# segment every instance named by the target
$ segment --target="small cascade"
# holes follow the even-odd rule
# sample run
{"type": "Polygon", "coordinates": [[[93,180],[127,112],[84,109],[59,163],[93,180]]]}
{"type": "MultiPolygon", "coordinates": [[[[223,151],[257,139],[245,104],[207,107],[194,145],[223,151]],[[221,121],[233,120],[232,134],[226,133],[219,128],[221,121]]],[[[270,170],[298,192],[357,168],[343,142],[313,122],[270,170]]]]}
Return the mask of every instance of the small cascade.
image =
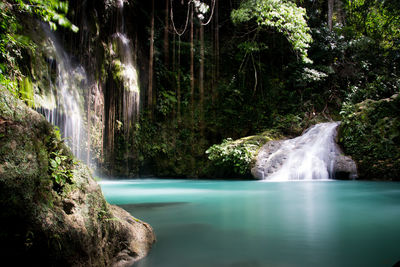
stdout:
{"type": "Polygon", "coordinates": [[[294,180],[314,180],[333,179],[334,173],[335,161],[339,155],[340,151],[334,140],[336,135],[336,129],[339,124],[338,122],[332,122],[328,123],[323,123],[315,125],[310,128],[302,135],[297,138],[281,141],[270,142],[261,149],[257,158],[257,162],[255,166],[252,170],[253,175],[261,179],[277,181],[294,180]]]}
{"type": "Polygon", "coordinates": [[[50,95],[46,96],[47,100],[43,101],[43,96],[36,96],[38,103],[43,103],[38,107],[38,112],[42,113],[48,121],[59,128],[62,136],[63,137],[75,156],[82,160],[87,160],[86,135],[84,124],[84,120],[82,115],[84,108],[84,91],[87,87],[87,78],[85,70],[82,66],[72,66],[69,57],[57,40],[54,34],[47,27],[43,30],[47,36],[50,47],[49,55],[50,65],[50,72],[56,72],[55,84],[50,78],[49,83],[51,91],[50,95]]]}
{"type": "Polygon", "coordinates": [[[132,43],[128,37],[126,32],[123,12],[124,6],[124,0],[118,0],[117,3],[118,12],[117,16],[116,31],[112,36],[116,43],[116,50],[117,56],[120,61],[114,60],[115,67],[119,70],[119,74],[123,85],[123,122],[126,138],[129,134],[129,130],[132,124],[139,117],[140,97],[138,75],[136,68],[132,43]]]}

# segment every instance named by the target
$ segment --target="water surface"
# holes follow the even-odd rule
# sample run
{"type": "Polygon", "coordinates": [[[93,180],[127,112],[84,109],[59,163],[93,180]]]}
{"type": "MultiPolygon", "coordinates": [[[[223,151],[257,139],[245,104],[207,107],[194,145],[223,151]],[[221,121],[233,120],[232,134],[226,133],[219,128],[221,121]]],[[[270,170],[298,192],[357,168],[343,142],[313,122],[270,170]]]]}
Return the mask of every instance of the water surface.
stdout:
{"type": "Polygon", "coordinates": [[[106,198],[110,203],[120,205],[135,216],[151,224],[156,233],[157,242],[147,257],[134,265],[140,267],[165,266],[183,267],[192,266],[229,266],[233,267],[260,266],[393,266],[400,258],[400,183],[337,181],[291,182],[224,181],[164,180],[116,180],[100,182],[106,198]]]}

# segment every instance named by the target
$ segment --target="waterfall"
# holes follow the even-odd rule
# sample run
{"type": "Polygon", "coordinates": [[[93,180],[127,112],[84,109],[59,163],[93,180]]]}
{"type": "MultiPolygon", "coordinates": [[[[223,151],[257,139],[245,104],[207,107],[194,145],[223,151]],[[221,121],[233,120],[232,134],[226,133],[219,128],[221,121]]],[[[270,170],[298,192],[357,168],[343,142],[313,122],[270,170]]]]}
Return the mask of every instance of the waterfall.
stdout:
{"type": "Polygon", "coordinates": [[[334,173],[335,161],[341,152],[335,142],[336,129],[339,124],[338,122],[331,122],[329,123],[323,123],[315,125],[307,130],[304,134],[296,138],[282,141],[271,142],[265,145],[260,151],[258,155],[256,164],[252,171],[253,175],[262,179],[275,181],[296,180],[320,180],[333,178],[334,173]]]}
{"type": "MultiPolygon", "coordinates": [[[[48,27],[44,27],[44,31],[48,39],[49,49],[48,53],[50,63],[49,72],[55,72],[55,83],[49,78],[50,95],[46,96],[35,96],[38,100],[37,102],[42,103],[38,108],[38,112],[42,113],[48,121],[59,128],[62,136],[63,137],[75,156],[82,160],[86,160],[87,155],[86,134],[84,126],[83,112],[84,108],[84,99],[83,95],[84,91],[87,87],[87,78],[86,73],[83,67],[79,65],[75,66],[71,64],[70,58],[58,42],[53,32],[48,29],[48,27]],[[47,98],[47,100],[42,99],[47,98]]],[[[48,77],[54,76],[52,73],[48,77]]]]}
{"type": "Polygon", "coordinates": [[[123,124],[126,138],[128,137],[131,124],[137,119],[139,115],[140,97],[138,76],[135,62],[133,49],[131,40],[128,37],[126,32],[123,12],[124,10],[124,0],[118,0],[117,3],[118,12],[117,16],[116,31],[112,36],[117,45],[116,52],[120,61],[112,61],[119,71],[120,78],[121,78],[124,90],[123,91],[123,124]]]}

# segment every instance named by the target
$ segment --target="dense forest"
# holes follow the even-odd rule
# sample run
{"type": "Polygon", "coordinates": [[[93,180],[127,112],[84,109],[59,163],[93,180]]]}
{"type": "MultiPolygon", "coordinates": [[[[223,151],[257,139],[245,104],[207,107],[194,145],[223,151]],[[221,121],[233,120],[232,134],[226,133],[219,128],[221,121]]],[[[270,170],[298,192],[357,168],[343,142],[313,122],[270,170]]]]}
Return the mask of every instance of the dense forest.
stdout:
{"type": "Polygon", "coordinates": [[[398,176],[399,152],[399,121],[398,114],[399,70],[400,4],[395,0],[376,1],[372,0],[265,0],[157,1],[123,0],[85,1],[1,0],[1,30],[0,35],[1,63],[0,81],[2,86],[43,114],[56,114],[61,132],[66,139],[74,138],[62,124],[71,119],[80,122],[79,143],[76,153],[82,161],[94,166],[104,175],[122,176],[211,177],[249,177],[248,165],[251,160],[251,149],[243,143],[238,145],[232,140],[261,133],[271,138],[296,136],[315,123],[341,119],[340,141],[346,152],[354,157],[359,165],[371,166],[371,162],[384,171],[372,172],[378,176],[397,166],[394,177],[398,176]],[[60,108],[63,100],[52,86],[63,87],[57,80],[60,61],[68,73],[74,73],[66,79],[77,88],[79,119],[60,108]],[[55,50],[65,49],[62,56],[50,51],[49,39],[55,44],[55,50]],[[355,116],[370,109],[371,114],[355,116]],[[392,98],[389,107],[380,107],[392,98]],[[52,93],[57,100],[49,100],[52,93]]]}

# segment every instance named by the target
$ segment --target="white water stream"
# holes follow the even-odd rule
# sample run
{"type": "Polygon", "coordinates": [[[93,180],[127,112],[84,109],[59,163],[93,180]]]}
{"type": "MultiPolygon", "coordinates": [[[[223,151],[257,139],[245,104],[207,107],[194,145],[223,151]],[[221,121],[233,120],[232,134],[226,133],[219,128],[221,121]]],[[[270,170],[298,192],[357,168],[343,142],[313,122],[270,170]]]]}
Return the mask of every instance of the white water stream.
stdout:
{"type": "Polygon", "coordinates": [[[55,84],[50,80],[51,94],[46,101],[40,101],[48,104],[42,106],[37,110],[45,116],[47,120],[60,129],[62,137],[65,138],[67,144],[71,149],[75,156],[82,160],[86,160],[87,153],[86,134],[83,117],[84,101],[83,95],[87,86],[87,78],[86,73],[83,67],[79,65],[73,66],[69,57],[57,40],[53,32],[46,28],[43,30],[47,36],[50,47],[49,56],[51,61],[50,66],[50,71],[52,71],[51,65],[55,66],[56,75],[55,84]]]}
{"type": "Polygon", "coordinates": [[[334,140],[336,133],[336,129],[339,124],[338,122],[331,122],[318,124],[310,128],[302,135],[296,138],[283,141],[278,149],[267,157],[263,166],[269,166],[265,169],[264,176],[265,180],[279,181],[292,180],[320,180],[333,178],[333,170],[335,158],[340,152],[334,140]]]}
{"type": "Polygon", "coordinates": [[[117,16],[116,31],[113,36],[117,43],[117,47],[114,47],[120,61],[113,61],[118,62],[120,71],[119,75],[121,76],[123,84],[123,121],[125,132],[125,136],[129,136],[129,129],[134,121],[135,122],[139,115],[140,101],[140,95],[138,75],[134,58],[134,52],[132,42],[129,38],[126,33],[124,17],[124,0],[118,0],[117,4],[118,12],[117,16]]]}

